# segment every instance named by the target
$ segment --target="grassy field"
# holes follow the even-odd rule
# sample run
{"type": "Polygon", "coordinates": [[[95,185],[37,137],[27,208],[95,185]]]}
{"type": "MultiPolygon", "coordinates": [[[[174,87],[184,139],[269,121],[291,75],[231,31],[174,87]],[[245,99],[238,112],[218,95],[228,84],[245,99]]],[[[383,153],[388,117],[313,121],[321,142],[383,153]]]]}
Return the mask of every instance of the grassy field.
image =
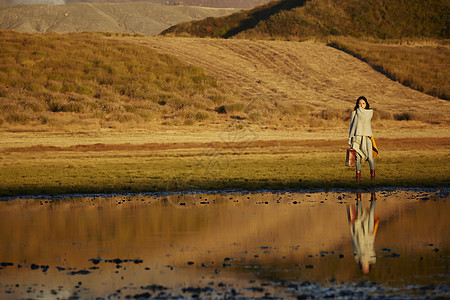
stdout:
{"type": "Polygon", "coordinates": [[[349,190],[360,188],[389,187],[432,187],[449,185],[448,168],[441,169],[442,165],[448,165],[448,156],[414,157],[384,159],[382,165],[377,171],[377,183],[368,182],[369,173],[365,174],[366,180],[358,184],[354,184],[354,171],[343,167],[342,157],[337,155],[325,158],[306,158],[299,156],[259,156],[249,155],[244,157],[222,157],[206,168],[198,167],[199,158],[143,159],[105,159],[100,162],[91,160],[75,161],[63,161],[35,164],[28,163],[0,168],[1,173],[0,196],[33,195],[54,195],[70,193],[115,193],[202,190],[242,189],[246,190],[269,189],[322,189],[343,188],[349,190]],[[213,166],[225,164],[228,168],[220,169],[213,166]]]}
{"type": "Polygon", "coordinates": [[[230,189],[324,189],[341,188],[348,189],[386,187],[425,187],[446,186],[450,184],[448,157],[448,138],[409,138],[379,139],[378,143],[382,153],[377,159],[377,179],[374,183],[369,181],[369,172],[367,162],[363,167],[363,175],[364,181],[358,184],[354,183],[355,170],[344,165],[346,145],[340,140],[315,139],[291,140],[284,138],[279,140],[243,139],[239,141],[215,142],[150,143],[144,144],[119,143],[122,138],[116,137],[113,143],[80,144],[55,146],[36,145],[2,148],[0,160],[0,196],[33,195],[53,195],[69,193],[98,193],[151,192],[209,189],[215,190],[230,189]]]}
{"type": "MultiPolygon", "coordinates": [[[[312,42],[266,41],[227,39],[165,38],[129,38],[130,43],[137,43],[165,53],[169,53],[188,63],[202,67],[206,72],[239,94],[229,106],[231,114],[247,119],[253,123],[282,128],[294,128],[299,126],[314,127],[334,127],[338,124],[347,123],[350,111],[354,105],[354,99],[361,95],[366,95],[375,111],[375,119],[389,120],[406,119],[398,116],[405,116],[428,123],[447,122],[446,112],[450,103],[418,92],[395,82],[360,60],[332,47],[327,47],[324,43],[312,42]]],[[[449,63],[447,58],[448,46],[430,47],[423,51],[413,49],[405,52],[402,45],[390,45],[390,54],[399,55],[402,61],[384,61],[392,66],[396,63],[396,71],[412,75],[416,82],[430,87],[448,89],[448,83],[445,79],[446,70],[442,67],[449,63]],[[422,61],[420,75],[411,74],[417,70],[408,63],[415,60],[422,61]]],[[[354,48],[365,44],[362,40],[352,39],[354,48]]]]}
{"type": "Polygon", "coordinates": [[[419,1],[411,0],[403,1],[389,0],[381,2],[373,0],[347,1],[314,0],[310,1],[284,0],[267,4],[251,10],[243,11],[222,17],[205,19],[178,24],[164,31],[162,35],[219,38],[225,38],[303,41],[307,40],[324,41],[334,40],[330,45],[363,59],[378,71],[405,85],[425,93],[449,100],[448,81],[449,55],[448,40],[450,36],[447,19],[450,7],[448,1],[419,1]],[[421,47],[406,47],[412,41],[422,41],[421,47]],[[346,37],[370,38],[374,43],[364,42],[355,38],[346,37]],[[387,44],[396,38],[399,44],[387,44]]]}
{"type": "Polygon", "coordinates": [[[399,187],[449,186],[449,102],[413,90],[389,79],[358,59],[322,43],[305,42],[202,39],[129,36],[109,34],[34,35],[0,31],[0,197],[6,196],[76,193],[110,193],[166,191],[201,189],[270,189],[303,188],[309,189],[399,187]],[[370,183],[366,164],[363,182],[355,186],[353,169],[344,166],[349,116],[356,98],[363,94],[367,96],[375,110],[373,127],[381,152],[377,162],[377,182],[370,183]]]}

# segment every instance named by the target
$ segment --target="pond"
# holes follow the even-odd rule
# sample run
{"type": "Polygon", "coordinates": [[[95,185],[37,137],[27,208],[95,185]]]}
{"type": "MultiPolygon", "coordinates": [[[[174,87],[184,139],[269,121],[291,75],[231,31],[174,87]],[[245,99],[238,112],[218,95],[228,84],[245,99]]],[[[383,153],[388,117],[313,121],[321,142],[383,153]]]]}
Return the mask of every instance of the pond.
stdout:
{"type": "Polygon", "coordinates": [[[449,259],[450,221],[449,190],[444,188],[440,190],[385,190],[373,192],[258,192],[145,194],[112,196],[93,195],[88,197],[20,198],[0,201],[0,299],[74,299],[195,298],[283,298],[287,299],[336,297],[344,299],[389,296],[400,298],[450,296],[449,259]]]}

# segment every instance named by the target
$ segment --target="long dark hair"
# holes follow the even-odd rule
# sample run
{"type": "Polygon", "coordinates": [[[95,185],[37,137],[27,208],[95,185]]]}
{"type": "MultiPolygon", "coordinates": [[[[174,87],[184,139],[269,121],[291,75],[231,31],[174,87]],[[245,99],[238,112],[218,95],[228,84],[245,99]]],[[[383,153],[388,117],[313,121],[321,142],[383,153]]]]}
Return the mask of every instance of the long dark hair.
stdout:
{"type": "Polygon", "coordinates": [[[364,100],[366,103],[366,108],[364,109],[370,109],[370,106],[367,99],[365,98],[367,97],[361,96],[356,100],[356,103],[354,108],[355,112],[359,106],[359,100],[364,100]]]}

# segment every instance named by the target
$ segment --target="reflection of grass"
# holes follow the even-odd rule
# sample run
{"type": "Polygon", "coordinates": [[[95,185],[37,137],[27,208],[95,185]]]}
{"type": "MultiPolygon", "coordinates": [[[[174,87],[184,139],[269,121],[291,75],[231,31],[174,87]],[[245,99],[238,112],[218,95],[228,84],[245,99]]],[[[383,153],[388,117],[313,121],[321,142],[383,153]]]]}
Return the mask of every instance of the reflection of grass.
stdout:
{"type": "Polygon", "coordinates": [[[346,188],[386,186],[449,186],[448,158],[443,154],[436,154],[432,156],[414,155],[403,157],[396,155],[381,158],[377,162],[377,179],[374,185],[368,179],[368,165],[364,165],[363,176],[366,180],[356,186],[354,182],[354,169],[345,167],[341,153],[321,156],[308,153],[306,154],[287,154],[275,155],[261,154],[239,155],[222,155],[214,158],[214,163],[201,164],[195,156],[183,157],[154,158],[143,156],[120,155],[99,159],[86,157],[70,158],[57,158],[50,160],[43,160],[39,163],[24,159],[13,164],[0,166],[0,195],[52,194],[71,193],[128,192],[141,192],[194,189],[215,189],[238,188],[253,190],[258,189],[307,188],[346,188]]]}

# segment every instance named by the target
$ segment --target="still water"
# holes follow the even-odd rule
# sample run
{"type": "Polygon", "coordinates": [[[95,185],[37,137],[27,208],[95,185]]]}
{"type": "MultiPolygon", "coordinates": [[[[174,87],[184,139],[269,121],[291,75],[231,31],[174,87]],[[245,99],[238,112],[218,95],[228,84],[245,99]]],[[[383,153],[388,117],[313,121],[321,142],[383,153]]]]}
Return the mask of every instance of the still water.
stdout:
{"type": "Polygon", "coordinates": [[[305,193],[286,192],[181,194],[155,195],[100,196],[40,199],[11,199],[0,202],[0,299],[71,299],[183,298],[310,298],[339,297],[344,299],[380,296],[404,297],[450,297],[449,257],[450,230],[448,190],[419,191],[398,190],[369,193],[339,192],[305,193]]]}

